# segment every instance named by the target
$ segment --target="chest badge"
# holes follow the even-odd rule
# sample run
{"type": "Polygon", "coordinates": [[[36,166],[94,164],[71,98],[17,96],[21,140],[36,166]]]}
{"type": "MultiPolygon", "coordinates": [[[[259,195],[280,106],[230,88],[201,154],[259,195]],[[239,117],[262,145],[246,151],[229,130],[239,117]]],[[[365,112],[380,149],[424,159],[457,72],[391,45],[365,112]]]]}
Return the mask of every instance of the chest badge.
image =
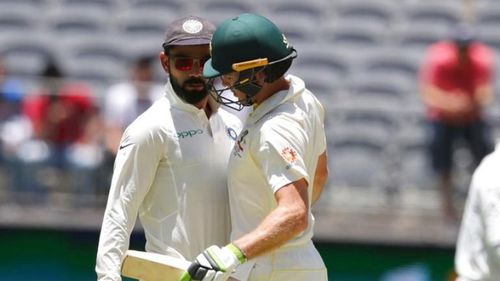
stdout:
{"type": "Polygon", "coordinates": [[[290,147],[286,147],[281,151],[281,155],[283,158],[288,164],[286,167],[286,169],[290,169],[291,167],[295,162],[297,158],[297,154],[296,150],[290,147]]]}
{"type": "Polygon", "coordinates": [[[235,141],[236,141],[238,136],[237,132],[232,128],[230,127],[228,128],[227,129],[227,133],[230,138],[235,141]]]}

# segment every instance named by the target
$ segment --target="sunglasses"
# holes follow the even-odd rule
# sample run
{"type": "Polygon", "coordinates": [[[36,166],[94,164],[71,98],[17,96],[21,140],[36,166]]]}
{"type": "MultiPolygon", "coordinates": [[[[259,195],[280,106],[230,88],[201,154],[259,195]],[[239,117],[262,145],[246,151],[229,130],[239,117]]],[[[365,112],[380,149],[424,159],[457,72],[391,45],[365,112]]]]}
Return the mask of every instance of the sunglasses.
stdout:
{"type": "Polygon", "coordinates": [[[196,62],[201,72],[203,69],[204,64],[209,58],[210,60],[210,56],[208,56],[201,58],[186,57],[178,56],[174,56],[173,59],[174,65],[177,70],[185,72],[190,71],[192,70],[196,62]]]}

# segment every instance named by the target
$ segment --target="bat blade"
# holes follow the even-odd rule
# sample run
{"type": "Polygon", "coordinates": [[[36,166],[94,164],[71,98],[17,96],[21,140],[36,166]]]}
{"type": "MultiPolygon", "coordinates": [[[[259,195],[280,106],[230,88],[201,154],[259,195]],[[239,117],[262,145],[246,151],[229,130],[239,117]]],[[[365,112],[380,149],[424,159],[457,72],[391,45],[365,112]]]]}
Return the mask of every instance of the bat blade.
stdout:
{"type": "Polygon", "coordinates": [[[132,250],[127,250],[125,259],[124,259],[121,272],[123,276],[138,279],[144,281],[179,281],[182,274],[191,263],[186,260],[159,254],[132,250]]]}

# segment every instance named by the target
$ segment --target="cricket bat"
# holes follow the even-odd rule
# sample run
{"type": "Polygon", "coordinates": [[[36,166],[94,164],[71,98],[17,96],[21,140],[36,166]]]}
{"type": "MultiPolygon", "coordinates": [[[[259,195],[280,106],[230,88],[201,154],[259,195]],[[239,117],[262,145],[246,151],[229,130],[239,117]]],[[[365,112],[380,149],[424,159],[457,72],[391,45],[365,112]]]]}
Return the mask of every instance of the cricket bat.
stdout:
{"type": "Polygon", "coordinates": [[[122,264],[121,275],[127,277],[137,279],[144,281],[179,281],[182,274],[189,266],[190,262],[183,259],[160,254],[133,250],[128,250],[122,264]]]}

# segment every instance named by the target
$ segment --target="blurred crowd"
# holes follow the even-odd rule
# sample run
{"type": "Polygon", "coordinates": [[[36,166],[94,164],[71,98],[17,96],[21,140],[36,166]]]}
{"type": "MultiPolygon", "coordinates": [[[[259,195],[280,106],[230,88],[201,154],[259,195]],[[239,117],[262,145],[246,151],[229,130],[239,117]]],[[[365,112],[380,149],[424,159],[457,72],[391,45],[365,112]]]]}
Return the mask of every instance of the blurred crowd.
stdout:
{"type": "Polygon", "coordinates": [[[9,203],[20,204],[81,207],[96,206],[104,206],[109,186],[114,159],[122,132],[128,124],[147,108],[163,93],[163,85],[153,82],[153,63],[157,61],[153,57],[143,56],[130,63],[130,79],[111,85],[102,98],[95,94],[91,86],[83,82],[75,82],[68,78],[54,58],[48,57],[44,68],[35,87],[26,87],[25,83],[9,74],[9,70],[0,58],[0,185],[0,198],[6,198],[9,203]]]}
{"type": "MultiPolygon", "coordinates": [[[[48,206],[68,206],[72,208],[80,206],[104,207],[107,196],[115,156],[121,136],[126,126],[162,95],[167,75],[160,82],[155,74],[157,59],[152,55],[135,56],[128,64],[128,79],[109,84],[97,93],[91,83],[74,80],[54,57],[47,57],[46,62],[34,86],[9,74],[9,70],[0,56],[0,201],[16,204],[42,204],[48,206]]],[[[473,33],[461,25],[454,34],[458,52],[449,40],[440,41],[430,47],[421,67],[419,81],[423,104],[428,110],[420,113],[419,117],[426,117],[427,146],[424,150],[419,147],[424,144],[418,143],[418,151],[431,161],[418,162],[422,155],[401,159],[401,165],[417,163],[417,169],[411,169],[411,175],[401,173],[401,175],[420,179],[414,182],[433,182],[432,187],[439,191],[442,210],[446,217],[457,220],[460,215],[462,202],[456,202],[457,187],[453,179],[457,165],[454,154],[457,147],[467,147],[474,161],[468,168],[470,174],[483,157],[492,150],[492,140],[484,114],[494,95],[494,53],[485,45],[479,46],[473,33]],[[418,173],[421,166],[434,173],[418,173]],[[463,53],[470,49],[470,61],[463,53]]],[[[346,158],[342,158],[342,152],[335,142],[329,139],[331,158],[330,168],[333,175],[330,184],[342,183],[343,171],[353,175],[355,180],[366,178],[366,174],[376,174],[373,168],[360,173],[366,165],[366,154],[362,154],[361,162],[356,162],[356,154],[350,149],[346,158]]],[[[343,131],[330,126],[327,131],[338,138],[343,131]]],[[[327,109],[336,108],[331,104],[325,104],[327,109]]],[[[349,142],[358,145],[356,138],[349,142]]],[[[413,179],[404,178],[409,182],[413,179]]]]}

